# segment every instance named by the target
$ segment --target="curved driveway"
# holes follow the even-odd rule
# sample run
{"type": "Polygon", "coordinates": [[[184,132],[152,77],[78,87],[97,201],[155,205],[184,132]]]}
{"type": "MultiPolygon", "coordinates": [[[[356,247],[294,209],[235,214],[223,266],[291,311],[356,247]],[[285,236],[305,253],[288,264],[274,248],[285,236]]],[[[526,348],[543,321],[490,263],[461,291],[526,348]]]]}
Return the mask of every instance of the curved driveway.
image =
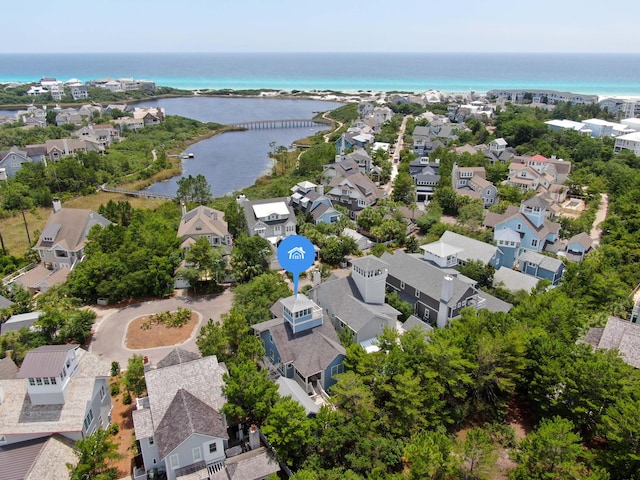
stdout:
{"type": "Polygon", "coordinates": [[[230,290],[225,290],[222,294],[198,297],[187,297],[177,296],[173,298],[143,302],[122,308],[94,308],[98,316],[94,328],[94,335],[89,350],[107,363],[115,361],[120,363],[121,368],[125,368],[130,357],[135,354],[146,355],[154,365],[176,346],[194,352],[198,351],[195,341],[201,327],[210,319],[219,322],[221,314],[230,311],[233,295],[230,290]],[[134,319],[140,316],[167,311],[175,311],[179,307],[184,307],[200,314],[200,321],[189,340],[179,345],[146,349],[130,349],[125,346],[125,340],[128,324],[134,319]]]}

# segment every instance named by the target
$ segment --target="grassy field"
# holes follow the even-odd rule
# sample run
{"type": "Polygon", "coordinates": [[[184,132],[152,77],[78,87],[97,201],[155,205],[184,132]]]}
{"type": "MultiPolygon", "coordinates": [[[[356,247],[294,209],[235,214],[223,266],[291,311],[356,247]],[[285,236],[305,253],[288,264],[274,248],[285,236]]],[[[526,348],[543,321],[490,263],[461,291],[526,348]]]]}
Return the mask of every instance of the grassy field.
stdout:
{"type": "MultiPolygon", "coordinates": [[[[93,195],[76,198],[63,203],[63,207],[70,208],[82,208],[97,211],[101,204],[106,204],[109,200],[118,201],[129,201],[134,208],[143,208],[157,209],[165,200],[130,197],[123,194],[119,194],[103,192],[99,192],[93,195]]],[[[14,215],[0,220],[0,231],[9,254],[18,257],[24,256],[29,245],[22,214],[18,212],[14,215]]],[[[53,209],[47,208],[39,208],[31,211],[25,211],[25,216],[32,242],[35,243],[39,234],[43,229],[53,209]]]]}

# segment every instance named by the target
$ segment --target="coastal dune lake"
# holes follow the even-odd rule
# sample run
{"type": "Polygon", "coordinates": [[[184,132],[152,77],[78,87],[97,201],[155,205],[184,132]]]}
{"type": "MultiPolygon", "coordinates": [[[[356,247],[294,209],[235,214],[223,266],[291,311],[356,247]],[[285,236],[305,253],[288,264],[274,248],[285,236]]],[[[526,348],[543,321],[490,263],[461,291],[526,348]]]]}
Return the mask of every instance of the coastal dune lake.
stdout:
{"type": "MultiPolygon", "coordinates": [[[[221,196],[251,185],[272,166],[268,154],[271,149],[269,143],[274,142],[278,145],[288,146],[297,139],[309,136],[325,127],[319,127],[262,129],[225,133],[197,143],[189,147],[186,151],[194,154],[194,158],[182,160],[183,176],[202,174],[208,180],[213,196],[221,196]]],[[[255,98],[230,98],[190,97],[183,98],[162,99],[142,102],[138,105],[164,108],[167,115],[178,115],[206,122],[214,122],[226,124],[264,120],[311,119],[318,112],[332,110],[342,105],[341,103],[321,101],[255,98]]],[[[151,185],[147,190],[155,193],[176,194],[178,177],[151,185]]]]}

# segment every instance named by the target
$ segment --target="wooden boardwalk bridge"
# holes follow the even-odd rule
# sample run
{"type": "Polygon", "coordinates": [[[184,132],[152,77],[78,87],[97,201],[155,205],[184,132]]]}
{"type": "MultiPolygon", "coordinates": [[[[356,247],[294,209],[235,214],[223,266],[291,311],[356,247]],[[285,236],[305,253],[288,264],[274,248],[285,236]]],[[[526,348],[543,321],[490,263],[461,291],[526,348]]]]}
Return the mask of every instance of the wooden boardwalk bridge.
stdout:
{"type": "Polygon", "coordinates": [[[260,129],[271,129],[292,128],[313,127],[322,126],[325,124],[308,119],[284,119],[280,120],[265,120],[246,122],[235,123],[231,126],[245,128],[249,130],[260,129]]]}
{"type": "Polygon", "coordinates": [[[150,192],[142,190],[130,190],[118,188],[113,188],[102,185],[101,188],[102,191],[113,193],[119,193],[131,196],[150,199],[156,199],[173,200],[177,197],[175,195],[158,193],[150,192]]]}

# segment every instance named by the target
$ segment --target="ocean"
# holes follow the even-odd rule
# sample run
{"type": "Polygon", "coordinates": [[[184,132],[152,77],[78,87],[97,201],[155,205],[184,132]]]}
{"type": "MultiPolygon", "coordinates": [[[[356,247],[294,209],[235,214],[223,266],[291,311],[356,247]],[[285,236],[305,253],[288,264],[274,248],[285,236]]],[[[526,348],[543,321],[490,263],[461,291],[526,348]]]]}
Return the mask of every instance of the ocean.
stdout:
{"type": "Polygon", "coordinates": [[[368,90],[417,92],[432,89],[447,92],[485,92],[492,89],[514,89],[519,88],[548,89],[587,94],[640,96],[640,54],[518,54],[352,53],[174,53],[166,54],[0,54],[0,82],[34,82],[43,77],[54,77],[64,81],[74,78],[84,81],[102,78],[131,78],[153,80],[158,85],[189,89],[258,89],[364,91],[368,90]]]}

